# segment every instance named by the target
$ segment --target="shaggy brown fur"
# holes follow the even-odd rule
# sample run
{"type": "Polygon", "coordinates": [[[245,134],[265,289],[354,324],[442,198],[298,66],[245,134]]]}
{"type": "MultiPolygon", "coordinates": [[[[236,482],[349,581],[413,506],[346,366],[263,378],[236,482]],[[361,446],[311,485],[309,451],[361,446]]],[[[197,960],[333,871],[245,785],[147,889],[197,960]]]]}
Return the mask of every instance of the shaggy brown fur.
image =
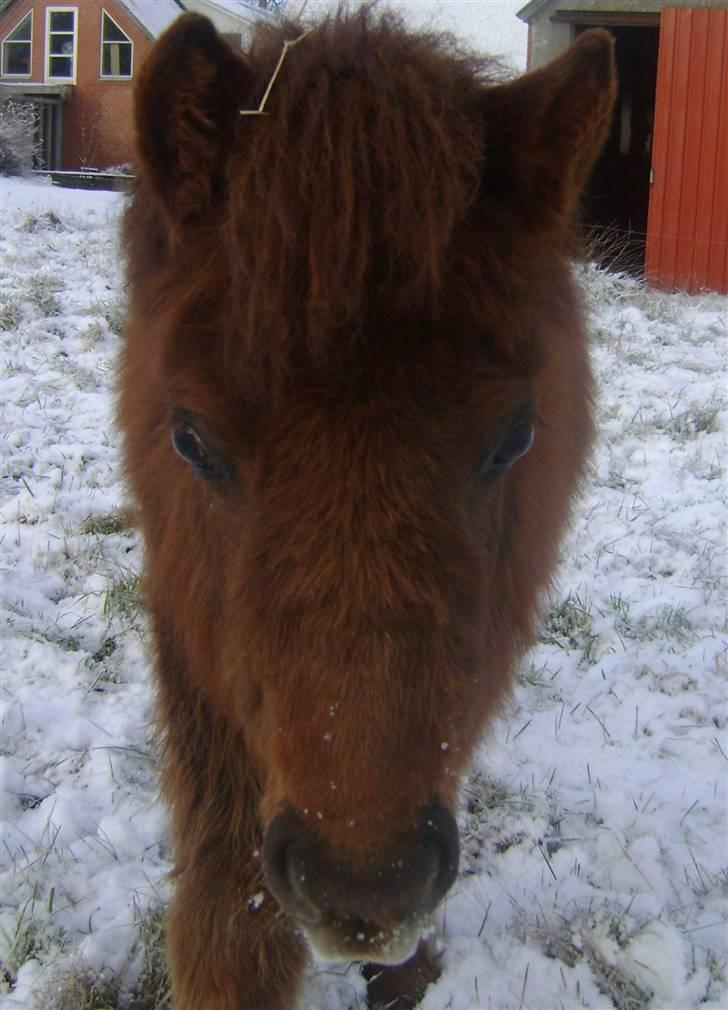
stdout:
{"type": "MultiPolygon", "coordinates": [[[[609,36],[592,31],[552,65],[510,83],[444,39],[407,33],[395,17],[366,10],[326,20],[289,50],[262,116],[240,116],[260,103],[285,41],[300,36],[301,26],[264,28],[244,55],[234,55],[204,18],[185,14],[163,36],[144,65],[137,88],[138,184],[125,224],[131,299],[119,400],[128,474],[140,508],[147,551],[147,589],[156,638],[160,720],[165,734],[164,785],[171,808],[178,886],[170,915],[169,946],[176,1010],[291,1010],[306,953],[299,925],[317,947],[344,958],[394,962],[415,941],[424,917],[451,882],[457,858],[453,812],[458,782],[483,727],[505,694],[515,658],[530,641],[539,594],[547,581],[590,440],[590,380],[582,323],[566,260],[577,198],[607,129],[614,87],[609,36]]],[[[373,972],[372,997],[411,1007],[436,972],[423,947],[408,965],[373,972]]]]}

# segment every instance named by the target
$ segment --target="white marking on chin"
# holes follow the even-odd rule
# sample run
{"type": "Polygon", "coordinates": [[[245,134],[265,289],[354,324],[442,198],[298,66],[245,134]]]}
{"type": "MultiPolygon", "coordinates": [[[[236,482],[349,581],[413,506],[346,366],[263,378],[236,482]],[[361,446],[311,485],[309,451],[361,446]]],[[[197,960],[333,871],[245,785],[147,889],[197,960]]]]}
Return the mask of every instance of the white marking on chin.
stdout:
{"type": "Polygon", "coordinates": [[[385,965],[395,965],[402,964],[415,954],[423,932],[424,924],[403,926],[398,929],[379,946],[374,940],[366,950],[360,945],[353,949],[348,949],[346,944],[338,938],[327,933],[303,929],[304,935],[315,959],[320,962],[337,963],[354,961],[369,962],[385,965]]]}

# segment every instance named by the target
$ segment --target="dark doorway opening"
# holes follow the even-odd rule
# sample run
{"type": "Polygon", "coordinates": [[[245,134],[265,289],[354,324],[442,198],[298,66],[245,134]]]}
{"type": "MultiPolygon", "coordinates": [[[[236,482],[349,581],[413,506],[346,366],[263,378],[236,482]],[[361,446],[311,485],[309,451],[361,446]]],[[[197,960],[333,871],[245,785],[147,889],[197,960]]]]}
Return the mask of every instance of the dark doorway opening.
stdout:
{"type": "Polygon", "coordinates": [[[62,118],[62,104],[58,98],[40,98],[35,101],[36,117],[36,136],[37,150],[34,167],[43,171],[58,170],[61,166],[62,118]]]}
{"type": "MultiPolygon", "coordinates": [[[[594,169],[583,205],[583,220],[592,254],[603,265],[640,274],[644,269],[649,195],[659,35],[659,27],[609,24],[608,29],[616,39],[615,52],[619,82],[619,89],[611,131],[603,152],[594,169]]],[[[577,24],[574,29],[577,35],[595,25],[577,24]]]]}

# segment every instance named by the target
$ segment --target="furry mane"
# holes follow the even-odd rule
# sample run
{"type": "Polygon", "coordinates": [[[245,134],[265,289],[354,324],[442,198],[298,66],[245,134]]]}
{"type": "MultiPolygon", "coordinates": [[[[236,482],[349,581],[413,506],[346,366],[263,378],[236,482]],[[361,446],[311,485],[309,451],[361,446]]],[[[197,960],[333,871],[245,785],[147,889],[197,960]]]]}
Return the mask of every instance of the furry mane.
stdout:
{"type": "MultiPolygon", "coordinates": [[[[289,52],[273,87],[265,117],[241,117],[229,173],[230,212],[227,235],[237,251],[234,288],[240,292],[248,353],[254,356],[273,342],[287,343],[293,326],[317,357],[335,336],[354,333],[375,306],[366,302],[385,292],[390,310],[393,295],[403,310],[437,310],[449,244],[477,191],[483,162],[483,131],[478,112],[478,80],[474,58],[460,52],[447,36],[408,34],[398,17],[366,8],[347,18],[335,15],[289,52]]],[[[298,37],[300,25],[260,29],[247,59],[256,103],[270,78],[285,39],[298,37]]],[[[481,61],[477,66],[479,77],[495,73],[495,65],[481,61]]]]}

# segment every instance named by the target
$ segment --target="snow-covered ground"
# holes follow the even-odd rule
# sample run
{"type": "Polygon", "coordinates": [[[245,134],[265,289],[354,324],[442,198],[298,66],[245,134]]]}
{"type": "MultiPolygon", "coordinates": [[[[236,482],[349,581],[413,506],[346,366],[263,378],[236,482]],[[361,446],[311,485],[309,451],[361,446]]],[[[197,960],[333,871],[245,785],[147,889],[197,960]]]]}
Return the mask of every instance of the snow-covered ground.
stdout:
{"type": "MultiPolygon", "coordinates": [[[[728,409],[725,374],[728,299],[709,294],[690,297],[649,292],[627,279],[583,269],[593,326],[601,440],[536,649],[525,659],[508,714],[490,730],[463,794],[461,874],[441,913],[444,974],[423,1000],[422,1010],[602,1008],[668,1010],[728,1008],[725,661],[726,657],[725,442],[728,409]]],[[[159,912],[169,894],[165,817],[156,795],[147,636],[137,590],[141,546],[125,515],[111,394],[124,304],[116,242],[121,197],[3,180],[0,309],[3,342],[2,515],[3,635],[0,949],[2,1006],[9,1010],[80,1010],[121,1006],[116,987],[152,991],[158,963],[159,912]]],[[[363,983],[356,970],[312,968],[301,1001],[301,1010],[349,1010],[363,1006],[363,983]]],[[[139,997],[134,1010],[155,1010],[165,1003],[139,997]]]]}

